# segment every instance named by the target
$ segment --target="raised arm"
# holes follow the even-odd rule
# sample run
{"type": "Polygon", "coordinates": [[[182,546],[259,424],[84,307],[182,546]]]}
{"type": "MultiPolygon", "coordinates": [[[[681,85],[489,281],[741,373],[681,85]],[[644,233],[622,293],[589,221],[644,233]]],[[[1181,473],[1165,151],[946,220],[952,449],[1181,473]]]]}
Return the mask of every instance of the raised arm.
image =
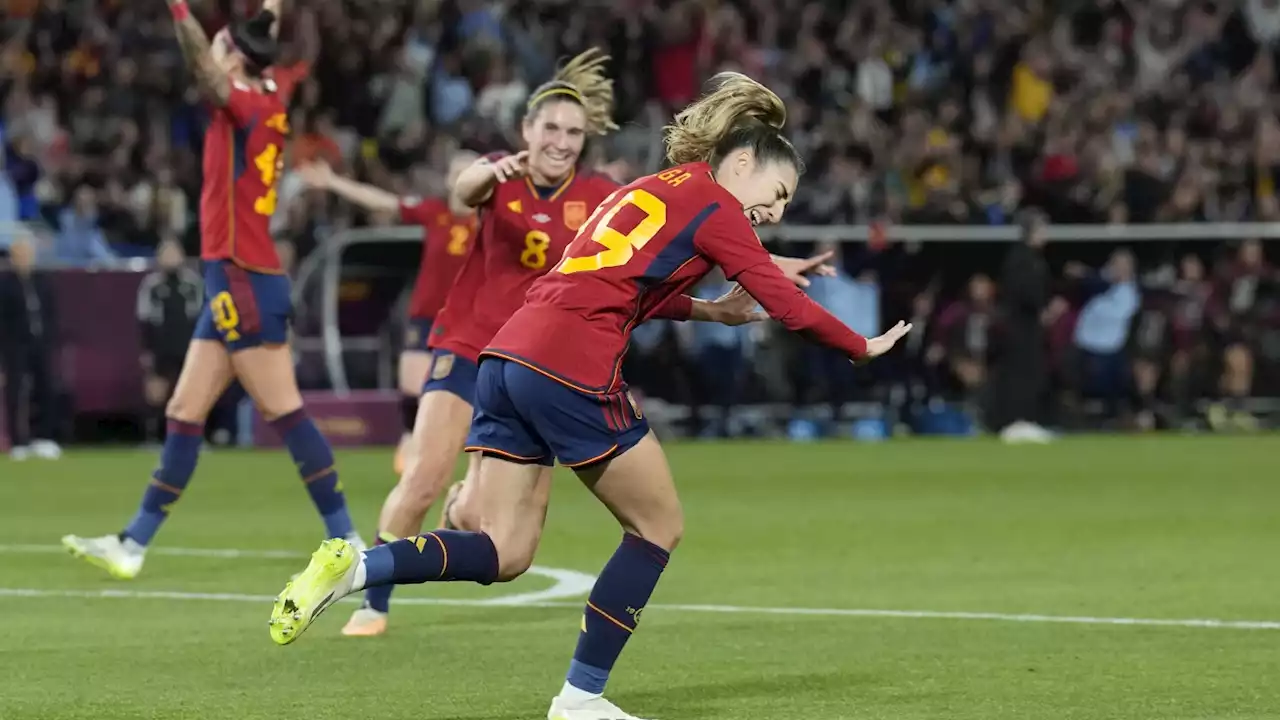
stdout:
{"type": "Polygon", "coordinates": [[[176,35],[188,68],[194,77],[200,94],[209,102],[218,107],[225,107],[229,101],[231,90],[230,78],[215,63],[210,50],[210,41],[197,21],[191,14],[186,0],[167,0],[174,20],[176,35]]]}
{"type": "Polygon", "coordinates": [[[472,208],[480,207],[490,198],[495,188],[499,183],[523,176],[526,169],[527,151],[521,152],[496,159],[485,157],[478,160],[461,172],[455,182],[452,192],[453,199],[464,206],[472,208]]]}
{"type": "Polygon", "coordinates": [[[333,173],[327,164],[318,162],[301,167],[298,171],[301,178],[308,187],[330,191],[349,201],[370,211],[378,212],[395,211],[400,207],[400,200],[398,196],[374,186],[349,179],[333,173]]]}

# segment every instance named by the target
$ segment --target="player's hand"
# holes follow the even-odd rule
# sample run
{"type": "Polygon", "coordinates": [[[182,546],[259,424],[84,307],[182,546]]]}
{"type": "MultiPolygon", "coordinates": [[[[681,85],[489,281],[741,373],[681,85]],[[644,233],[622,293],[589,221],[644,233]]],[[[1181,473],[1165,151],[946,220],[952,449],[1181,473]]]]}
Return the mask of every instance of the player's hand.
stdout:
{"type": "Polygon", "coordinates": [[[899,321],[893,328],[881,335],[867,340],[867,353],[864,357],[853,360],[854,364],[862,364],[886,353],[904,336],[913,328],[912,324],[899,321]]]}
{"type": "Polygon", "coordinates": [[[332,170],[328,164],[322,161],[318,161],[298,166],[297,171],[300,178],[309,189],[327,189],[333,177],[332,170]]]}
{"type": "Polygon", "coordinates": [[[821,276],[831,277],[836,275],[835,268],[827,262],[834,256],[834,251],[829,251],[807,258],[795,258],[771,255],[775,265],[782,270],[786,277],[800,287],[809,287],[810,281],[804,276],[811,273],[821,276]]]}
{"type": "Polygon", "coordinates": [[[735,284],[731,290],[711,303],[707,308],[712,311],[712,319],[716,322],[730,326],[736,326],[764,320],[768,318],[767,313],[756,310],[758,303],[741,285],[735,284]]]}
{"type": "Polygon", "coordinates": [[[490,166],[499,183],[506,182],[513,179],[524,178],[528,171],[528,151],[524,150],[492,162],[490,166]]]}

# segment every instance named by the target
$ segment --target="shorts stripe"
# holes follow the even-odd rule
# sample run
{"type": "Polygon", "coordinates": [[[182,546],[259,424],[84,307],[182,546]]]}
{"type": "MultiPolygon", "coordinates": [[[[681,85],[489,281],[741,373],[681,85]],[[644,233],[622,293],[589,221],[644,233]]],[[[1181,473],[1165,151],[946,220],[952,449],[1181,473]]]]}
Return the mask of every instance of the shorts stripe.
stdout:
{"type": "Polygon", "coordinates": [[[603,400],[601,404],[602,414],[607,425],[611,431],[616,432],[620,429],[618,421],[613,410],[612,406],[607,397],[602,399],[603,400]]]}
{"type": "Polygon", "coordinates": [[[246,334],[257,334],[262,330],[261,315],[254,290],[247,272],[239,266],[234,264],[225,264],[224,268],[227,278],[230,293],[239,317],[241,331],[246,334]]]}
{"type": "Polygon", "coordinates": [[[633,425],[631,413],[627,412],[626,401],[623,393],[618,393],[615,397],[618,407],[618,412],[622,425],[622,429],[628,429],[633,425]]]}
{"type": "Polygon", "coordinates": [[[515,462],[526,463],[539,462],[545,459],[545,455],[533,456],[523,456],[490,447],[477,445],[468,445],[464,447],[464,452],[480,452],[495,455],[515,462]]]}
{"type": "Polygon", "coordinates": [[[619,446],[615,443],[606,451],[596,456],[586,460],[575,463],[561,463],[565,467],[574,469],[583,467],[609,459],[618,449],[619,446]]]}

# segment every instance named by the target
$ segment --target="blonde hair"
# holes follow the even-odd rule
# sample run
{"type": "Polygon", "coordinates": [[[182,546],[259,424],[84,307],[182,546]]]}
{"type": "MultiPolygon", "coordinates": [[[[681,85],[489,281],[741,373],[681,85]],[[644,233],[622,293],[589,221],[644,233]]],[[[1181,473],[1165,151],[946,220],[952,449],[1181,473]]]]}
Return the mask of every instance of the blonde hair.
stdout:
{"type": "Polygon", "coordinates": [[[614,96],[612,79],[605,75],[605,65],[611,58],[597,48],[593,47],[576,56],[559,68],[552,80],[536,88],[531,95],[526,107],[526,117],[531,118],[544,103],[560,100],[570,100],[582,106],[586,116],[586,132],[595,135],[604,135],[618,127],[612,120],[614,96]]]}
{"type": "Polygon", "coordinates": [[[675,165],[693,162],[709,162],[731,148],[721,147],[735,136],[735,130],[743,131],[744,136],[765,131],[778,135],[786,120],[786,106],[775,93],[760,83],[743,74],[735,72],[720,72],[708,82],[714,88],[675,116],[673,123],[663,128],[668,159],[675,165]]]}

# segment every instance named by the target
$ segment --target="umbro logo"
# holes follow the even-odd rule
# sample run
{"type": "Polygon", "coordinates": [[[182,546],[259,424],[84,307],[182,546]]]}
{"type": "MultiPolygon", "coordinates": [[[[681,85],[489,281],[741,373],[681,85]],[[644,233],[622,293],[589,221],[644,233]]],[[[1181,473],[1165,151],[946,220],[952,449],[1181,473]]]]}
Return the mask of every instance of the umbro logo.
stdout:
{"type": "Polygon", "coordinates": [[[539,223],[546,223],[551,220],[550,216],[549,216],[544,213],[538,213],[532,216],[533,220],[539,223]]]}

